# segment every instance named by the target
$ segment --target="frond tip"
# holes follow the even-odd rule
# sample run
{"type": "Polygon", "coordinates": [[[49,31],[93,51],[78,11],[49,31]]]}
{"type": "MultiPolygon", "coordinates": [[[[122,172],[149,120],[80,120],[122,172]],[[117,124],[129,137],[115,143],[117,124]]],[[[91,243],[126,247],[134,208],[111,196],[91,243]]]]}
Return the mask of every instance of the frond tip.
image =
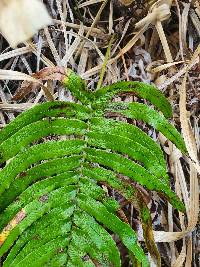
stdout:
{"type": "Polygon", "coordinates": [[[119,216],[120,206],[116,200],[108,196],[101,184],[115,190],[131,203],[139,212],[144,234],[146,245],[155,263],[160,267],[160,257],[153,238],[151,217],[141,192],[132,185],[134,181],[149,190],[156,191],[166,198],[174,207],[181,211],[185,210],[184,205],[170,188],[164,155],[160,146],[143,131],[133,124],[107,117],[109,112],[144,121],[163,133],[181,150],[186,153],[185,145],[178,131],[165,118],[171,116],[171,110],[168,102],[157,89],[141,83],[121,82],[106,88],[99,89],[94,93],[89,92],[84,82],[74,72],[68,72],[68,76],[63,82],[81,104],[55,101],[38,105],[20,115],[0,132],[0,161],[6,165],[0,172],[0,210],[1,214],[0,229],[0,256],[7,255],[2,267],[20,267],[29,266],[33,261],[35,266],[121,266],[120,253],[113,236],[119,238],[129,252],[130,259],[134,259],[143,266],[149,266],[147,258],[137,240],[137,236],[126,220],[119,216]],[[114,95],[123,92],[132,92],[138,96],[149,101],[165,115],[158,112],[141,103],[111,103],[114,95]]]}

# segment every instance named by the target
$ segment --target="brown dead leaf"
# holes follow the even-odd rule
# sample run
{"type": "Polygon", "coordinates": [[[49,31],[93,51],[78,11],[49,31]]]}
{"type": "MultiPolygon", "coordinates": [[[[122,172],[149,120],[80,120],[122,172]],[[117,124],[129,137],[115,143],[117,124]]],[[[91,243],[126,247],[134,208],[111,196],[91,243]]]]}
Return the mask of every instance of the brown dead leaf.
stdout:
{"type": "Polygon", "coordinates": [[[54,99],[54,98],[49,89],[45,86],[43,84],[39,79],[35,78],[34,77],[17,71],[7,70],[2,70],[1,68],[0,73],[0,80],[15,80],[20,81],[18,80],[26,81],[30,83],[34,83],[39,84],[42,88],[48,100],[53,101],[54,99]]]}
{"type": "MultiPolygon", "coordinates": [[[[64,79],[65,75],[65,69],[61,67],[46,67],[39,71],[39,72],[32,74],[32,77],[40,81],[45,80],[56,80],[61,81],[64,79]]],[[[12,100],[17,101],[23,99],[27,94],[40,88],[41,84],[33,81],[27,81],[27,80],[23,82],[21,86],[16,92],[12,99],[12,100]]]]}

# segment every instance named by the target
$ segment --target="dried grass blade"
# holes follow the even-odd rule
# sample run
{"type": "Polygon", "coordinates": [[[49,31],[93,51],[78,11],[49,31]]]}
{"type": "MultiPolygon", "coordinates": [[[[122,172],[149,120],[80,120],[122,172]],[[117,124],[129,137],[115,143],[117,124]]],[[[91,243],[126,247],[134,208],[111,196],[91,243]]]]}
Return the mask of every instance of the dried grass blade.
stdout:
{"type": "Polygon", "coordinates": [[[0,54],[0,61],[6,60],[12,58],[12,57],[16,57],[27,53],[31,52],[31,48],[27,46],[25,47],[24,47],[12,50],[8,52],[0,54]]]}
{"type": "Polygon", "coordinates": [[[179,104],[180,108],[180,119],[183,137],[185,141],[186,145],[189,155],[192,160],[194,164],[194,165],[199,173],[200,175],[200,167],[197,156],[197,149],[195,140],[191,127],[189,123],[188,115],[188,111],[186,109],[186,87],[187,75],[187,71],[184,77],[183,82],[180,88],[180,100],[179,104]]]}

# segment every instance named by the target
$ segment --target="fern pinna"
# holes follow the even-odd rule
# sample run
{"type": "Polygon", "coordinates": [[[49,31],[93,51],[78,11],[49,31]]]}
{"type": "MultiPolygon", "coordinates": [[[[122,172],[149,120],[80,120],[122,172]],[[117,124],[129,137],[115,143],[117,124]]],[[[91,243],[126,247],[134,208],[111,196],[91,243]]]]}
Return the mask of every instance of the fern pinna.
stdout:
{"type": "Polygon", "coordinates": [[[144,252],[138,243],[136,234],[127,221],[118,202],[107,195],[104,185],[117,191],[139,211],[146,246],[156,264],[160,267],[160,257],[153,239],[151,217],[142,193],[133,183],[137,183],[149,190],[155,191],[168,200],[174,208],[184,212],[184,205],[170,188],[166,167],[166,163],[160,146],[144,132],[136,126],[119,118],[128,118],[144,122],[158,130],[176,145],[183,153],[187,153],[183,140],[179,133],[167,120],[172,114],[171,107],[169,103],[160,91],[154,87],[140,82],[120,82],[91,92],[87,89],[84,81],[72,71],[68,70],[63,83],[77,99],[77,103],[54,101],[37,105],[20,115],[0,132],[0,159],[4,166],[0,172],[0,204],[1,214],[0,254],[4,267],[49,266],[121,266],[121,262],[119,250],[113,238],[113,234],[118,237],[127,249],[132,263],[138,266],[149,266],[149,262],[144,252]],[[113,97],[123,94],[132,94],[151,103],[155,109],[142,103],[130,102],[113,102],[113,97]]]}

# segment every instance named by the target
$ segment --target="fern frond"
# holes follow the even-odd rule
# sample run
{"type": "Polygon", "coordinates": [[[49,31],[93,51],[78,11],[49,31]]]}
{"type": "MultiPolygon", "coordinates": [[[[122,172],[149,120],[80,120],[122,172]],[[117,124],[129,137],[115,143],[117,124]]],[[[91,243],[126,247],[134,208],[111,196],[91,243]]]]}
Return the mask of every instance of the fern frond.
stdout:
{"type": "Polygon", "coordinates": [[[36,106],[20,115],[0,132],[0,162],[5,164],[0,173],[0,210],[1,214],[0,229],[0,256],[8,255],[2,266],[20,267],[29,266],[33,261],[35,266],[121,266],[120,253],[110,233],[117,235],[130,253],[143,266],[149,266],[145,253],[138,244],[136,234],[127,222],[120,217],[120,206],[118,202],[108,196],[101,186],[102,184],[117,191],[139,211],[147,247],[158,267],[160,264],[160,258],[152,234],[152,224],[150,214],[141,192],[133,186],[132,182],[136,182],[149,190],[154,190],[166,198],[174,207],[181,211],[185,210],[184,205],[170,188],[166,167],[165,159],[161,148],[144,132],[136,126],[129,123],[106,118],[110,113],[144,121],[162,133],[186,154],[185,145],[179,133],[168,121],[164,116],[171,117],[171,109],[168,102],[156,88],[139,83],[131,83],[121,82],[109,87],[99,89],[96,93],[92,93],[85,87],[85,83],[73,72],[68,71],[68,76],[63,82],[72,93],[81,103],[79,104],[58,101],[45,103],[36,106]],[[117,94],[123,92],[131,92],[142,98],[149,100],[155,107],[164,113],[163,115],[143,104],[135,103],[111,103],[112,98],[117,94]]]}
{"type": "Polygon", "coordinates": [[[94,93],[96,99],[95,104],[92,105],[95,107],[103,107],[111,101],[113,97],[115,97],[119,95],[130,95],[130,94],[140,98],[148,100],[151,103],[159,110],[163,113],[166,118],[168,118],[172,117],[172,109],[170,104],[166,98],[164,96],[158,89],[151,85],[145,84],[147,83],[137,82],[130,82],[122,81],[102,88],[98,90],[94,93]]]}
{"type": "Polygon", "coordinates": [[[81,77],[74,73],[72,70],[68,69],[66,71],[66,76],[63,81],[63,85],[68,88],[69,88],[70,92],[74,95],[74,97],[82,103],[87,105],[92,103],[90,102],[93,101],[94,97],[94,95],[87,89],[85,81],[81,79],[81,77]]]}
{"type": "Polygon", "coordinates": [[[144,104],[140,103],[113,103],[109,105],[108,106],[106,110],[108,112],[112,112],[121,114],[128,118],[135,119],[145,122],[159,131],[164,135],[178,147],[182,152],[186,154],[187,150],[184,142],[183,139],[180,134],[173,125],[169,123],[167,119],[164,116],[153,109],[144,104]]]}
{"type": "Polygon", "coordinates": [[[44,118],[64,117],[71,118],[75,117],[75,118],[84,120],[90,117],[91,110],[85,106],[74,103],[68,102],[56,101],[54,102],[50,102],[44,103],[41,105],[37,105],[33,108],[28,110],[28,111],[21,113],[16,119],[11,122],[4,128],[0,131],[0,143],[1,143],[9,137],[25,126],[33,122],[39,121],[40,120],[44,118]]]}

